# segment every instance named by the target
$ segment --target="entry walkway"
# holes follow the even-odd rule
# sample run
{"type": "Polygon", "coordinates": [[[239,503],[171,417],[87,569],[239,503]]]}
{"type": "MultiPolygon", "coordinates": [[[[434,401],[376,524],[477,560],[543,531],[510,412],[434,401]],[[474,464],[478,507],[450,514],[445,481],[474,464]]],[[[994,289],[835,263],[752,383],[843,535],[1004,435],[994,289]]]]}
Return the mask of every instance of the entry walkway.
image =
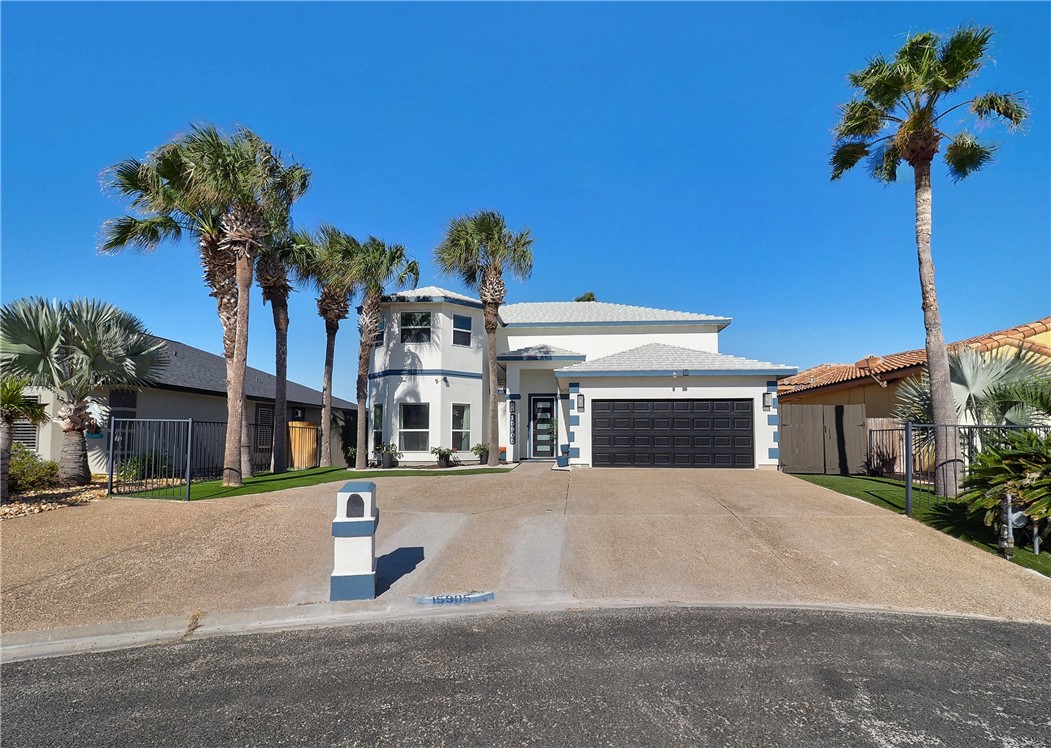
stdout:
{"type": "MultiPolygon", "coordinates": [[[[380,598],[364,607],[379,610],[413,596],[487,590],[524,600],[530,595],[594,603],[652,602],[851,605],[1051,621],[1051,581],[898,515],[773,471],[575,469],[571,472],[551,470],[549,463],[528,463],[501,475],[378,478],[380,598]]],[[[191,503],[113,499],[2,522],[2,629],[6,633],[208,613],[325,602],[332,565],[331,522],[339,483],[267,494],[191,503]]]]}

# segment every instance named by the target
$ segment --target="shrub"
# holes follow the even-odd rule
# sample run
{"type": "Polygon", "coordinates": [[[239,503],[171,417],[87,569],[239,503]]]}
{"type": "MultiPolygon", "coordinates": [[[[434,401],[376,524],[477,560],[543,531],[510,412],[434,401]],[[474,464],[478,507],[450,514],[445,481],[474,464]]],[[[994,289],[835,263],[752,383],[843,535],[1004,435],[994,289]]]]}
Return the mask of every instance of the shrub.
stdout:
{"type": "Polygon", "coordinates": [[[1009,434],[1005,444],[992,444],[977,455],[964,486],[967,490],[960,498],[969,502],[972,510],[977,512],[986,511],[986,524],[992,524],[998,516],[1001,501],[1006,493],[1011,493],[1013,509],[1024,511],[1033,521],[1051,517],[1051,437],[1042,438],[1033,432],[1023,431],[1009,434]]]}
{"type": "Polygon", "coordinates": [[[172,477],[170,468],[164,455],[156,451],[137,454],[122,461],[117,474],[121,480],[141,480],[172,477]]]}
{"type": "Polygon", "coordinates": [[[57,462],[43,459],[33,451],[26,448],[21,444],[13,443],[9,465],[9,491],[13,493],[54,488],[59,486],[57,462]]]}

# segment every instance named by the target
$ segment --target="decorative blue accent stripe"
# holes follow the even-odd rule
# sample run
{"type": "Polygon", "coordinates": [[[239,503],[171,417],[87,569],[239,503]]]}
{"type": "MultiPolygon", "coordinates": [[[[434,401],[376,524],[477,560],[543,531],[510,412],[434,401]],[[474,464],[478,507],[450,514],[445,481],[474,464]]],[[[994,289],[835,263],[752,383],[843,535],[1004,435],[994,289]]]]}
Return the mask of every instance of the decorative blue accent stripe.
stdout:
{"type": "Polygon", "coordinates": [[[696,326],[707,326],[716,325],[722,329],[732,322],[732,318],[713,318],[697,320],[683,320],[679,319],[667,320],[602,321],[570,322],[538,322],[500,323],[505,327],[534,327],[547,328],[570,327],[609,327],[632,326],[664,326],[668,325],[677,326],[687,325],[696,326]]]}
{"type": "Polygon", "coordinates": [[[374,380],[390,376],[442,376],[480,380],[484,378],[481,373],[467,372],[439,369],[392,369],[371,373],[367,376],[370,380],[374,380]]]}
{"type": "Polygon", "coordinates": [[[571,443],[575,441],[575,432],[574,432],[570,430],[568,433],[568,439],[571,443]]]}
{"type": "Polygon", "coordinates": [[[776,410],[779,406],[779,401],[777,397],[772,398],[772,407],[776,410]]]}
{"type": "Polygon", "coordinates": [[[568,396],[567,396],[569,404],[569,410],[571,411],[575,411],[575,404],[576,406],[575,398],[568,398],[568,396]]]}
{"type": "Polygon", "coordinates": [[[779,426],[779,418],[778,414],[768,414],[768,425],[773,426],[779,426]]]}
{"type": "Polygon", "coordinates": [[[376,586],[375,573],[367,573],[369,574],[330,576],[330,601],[363,600],[376,598],[376,586]]]}
{"type": "Polygon", "coordinates": [[[579,383],[575,382],[570,382],[568,385],[569,393],[579,393],[579,383]]]}
{"type": "Polygon", "coordinates": [[[766,392],[777,392],[777,385],[776,381],[768,381],[766,385],[766,392]]]}
{"type": "Polygon", "coordinates": [[[570,458],[580,458],[580,449],[577,447],[570,447],[570,458]]]}
{"type": "Polygon", "coordinates": [[[509,394],[505,397],[509,400],[520,400],[521,398],[521,394],[509,394]]]}
{"type": "Polygon", "coordinates": [[[375,518],[356,519],[342,520],[334,520],[332,523],[332,537],[367,537],[375,534],[377,522],[375,518]]]}
{"type": "Polygon", "coordinates": [[[569,418],[569,426],[576,426],[580,425],[580,417],[577,415],[570,415],[569,418]]]}
{"type": "Polygon", "coordinates": [[[496,357],[498,361],[512,362],[517,361],[584,361],[587,357],[583,355],[544,355],[540,354],[526,355],[520,355],[500,354],[496,357]]]}
{"type": "Polygon", "coordinates": [[[559,393],[557,396],[558,399],[562,401],[568,401],[571,399],[570,398],[569,394],[563,393],[559,393]]]}
{"type": "Polygon", "coordinates": [[[780,442],[779,441],[779,433],[780,432],[776,431],[773,434],[773,441],[776,443],[780,442]]]}
{"type": "Polygon", "coordinates": [[[769,448],[768,455],[770,459],[775,459],[779,458],[779,448],[769,448]]]}
{"type": "MultiPolygon", "coordinates": [[[[560,379],[571,378],[606,377],[675,377],[684,378],[681,370],[660,370],[638,371],[624,370],[602,371],[560,370],[555,370],[554,375],[560,379]]],[[[745,370],[734,369],[726,370],[688,370],[687,377],[720,376],[760,376],[775,375],[788,376],[798,373],[797,368],[786,368],[784,369],[767,369],[745,370]]]]}

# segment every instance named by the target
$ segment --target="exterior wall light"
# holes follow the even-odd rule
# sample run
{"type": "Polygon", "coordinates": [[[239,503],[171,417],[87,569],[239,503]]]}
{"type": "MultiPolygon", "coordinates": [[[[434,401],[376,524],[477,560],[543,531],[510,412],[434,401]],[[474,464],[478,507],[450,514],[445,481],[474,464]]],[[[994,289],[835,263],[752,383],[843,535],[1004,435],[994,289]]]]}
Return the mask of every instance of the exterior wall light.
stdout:
{"type": "Polygon", "coordinates": [[[770,392],[764,392],[762,400],[763,410],[766,411],[772,410],[774,393],[770,392]]]}
{"type": "Polygon", "coordinates": [[[509,413],[514,414],[516,411],[516,400],[509,400],[508,403],[509,413]]]}
{"type": "Polygon", "coordinates": [[[585,395],[581,393],[577,394],[576,401],[576,409],[580,412],[584,412],[585,408],[585,395]]]}

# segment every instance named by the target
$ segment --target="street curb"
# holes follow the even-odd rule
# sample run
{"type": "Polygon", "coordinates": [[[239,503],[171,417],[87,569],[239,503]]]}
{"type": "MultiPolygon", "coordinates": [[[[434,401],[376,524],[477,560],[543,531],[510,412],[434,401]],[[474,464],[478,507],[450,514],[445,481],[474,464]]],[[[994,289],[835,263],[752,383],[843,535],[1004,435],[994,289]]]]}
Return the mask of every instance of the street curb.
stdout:
{"type": "Polygon", "coordinates": [[[394,600],[307,604],[236,611],[196,612],[186,617],[171,616],[154,619],[60,629],[4,634],[0,650],[0,658],[4,663],[193,641],[226,636],[272,633],[414,619],[462,617],[503,613],[524,613],[640,608],[699,608],[717,610],[793,610],[977,620],[1024,625],[1051,626],[1051,622],[915,609],[899,609],[881,606],[774,602],[770,601],[696,602],[651,598],[577,599],[564,590],[540,591],[499,591],[494,602],[468,605],[436,606],[414,605],[411,596],[394,600]]]}

